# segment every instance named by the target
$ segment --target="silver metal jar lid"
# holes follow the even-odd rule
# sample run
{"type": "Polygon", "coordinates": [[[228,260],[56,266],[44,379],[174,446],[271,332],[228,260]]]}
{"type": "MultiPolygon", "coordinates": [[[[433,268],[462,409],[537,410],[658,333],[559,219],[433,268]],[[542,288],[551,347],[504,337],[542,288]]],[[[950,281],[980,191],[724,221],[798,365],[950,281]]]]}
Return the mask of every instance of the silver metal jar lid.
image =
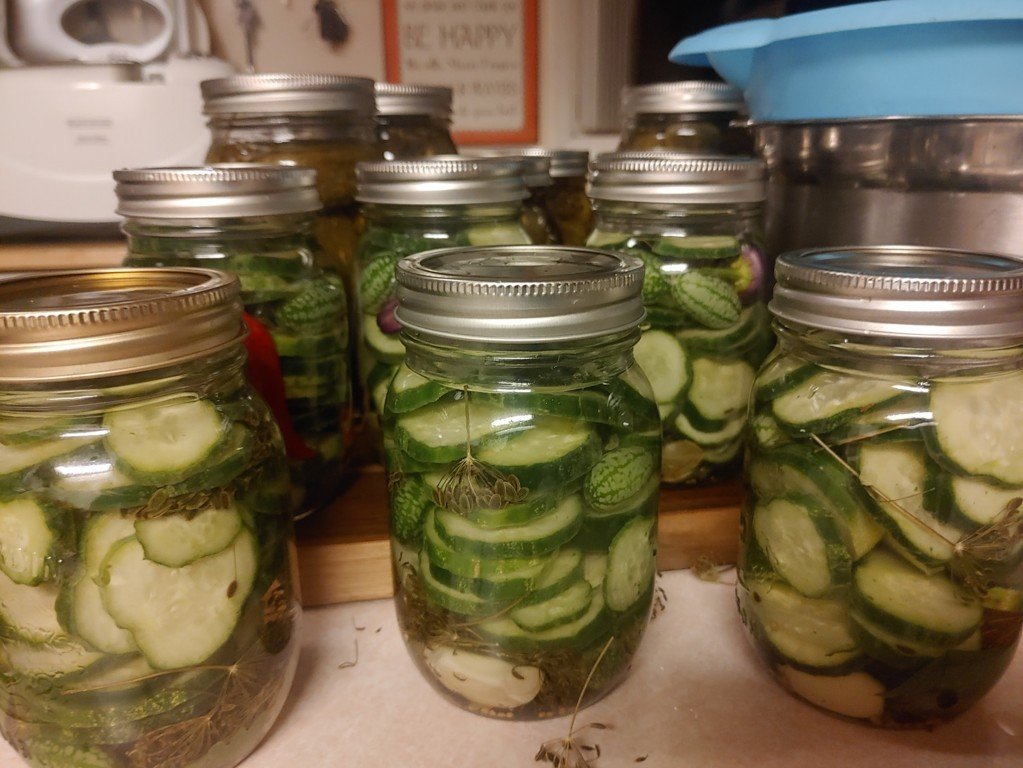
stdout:
{"type": "Polygon", "coordinates": [[[551,186],[553,182],[550,170],[551,162],[550,157],[544,154],[527,153],[519,149],[486,148],[472,149],[468,154],[475,157],[495,158],[514,165],[522,176],[526,185],[529,189],[551,186]]]}
{"type": "Polygon", "coordinates": [[[518,167],[499,158],[470,158],[452,155],[441,155],[417,160],[361,162],[356,165],[357,190],[356,199],[360,202],[425,206],[516,202],[526,197],[528,192],[518,167]]]}
{"type": "Polygon", "coordinates": [[[117,213],[128,218],[165,219],[214,219],[318,212],[322,206],[316,188],[316,172],[310,168],[269,164],[232,163],[193,167],[127,169],[113,172],[118,200],[117,213]]]}
{"type": "Polygon", "coordinates": [[[628,117],[644,113],[680,113],[743,112],[745,108],[742,90],[723,82],[691,80],[687,81],[667,82],[636,86],[626,86],[621,93],[621,110],[623,115],[628,117]]]}
{"type": "Polygon", "coordinates": [[[350,112],[367,119],[372,118],[375,110],[374,82],[367,78],[318,74],[244,74],[203,81],[200,85],[204,102],[204,113],[211,116],[230,114],[264,115],[327,112],[350,112]]]}
{"type": "Polygon", "coordinates": [[[500,246],[455,248],[429,251],[401,259],[396,269],[398,307],[395,315],[404,328],[452,340],[517,344],[527,344],[584,339],[627,331],[638,326],[645,316],[642,300],[643,265],[637,258],[595,249],[552,246],[500,246]]]}
{"type": "Polygon", "coordinates": [[[375,88],[376,113],[384,116],[407,115],[424,115],[449,120],[451,116],[453,91],[450,87],[386,83],[376,82],[375,88]]]}
{"type": "Polygon", "coordinates": [[[585,150],[551,149],[539,146],[525,146],[512,148],[473,148],[472,153],[478,156],[543,157],[549,160],[549,174],[551,178],[584,177],[586,173],[590,154],[585,150]]]}
{"type": "Polygon", "coordinates": [[[765,167],[762,161],[754,157],[697,155],[663,152],[616,152],[598,155],[590,164],[587,186],[587,195],[596,200],[659,203],[761,203],[766,197],[765,167]]]}
{"type": "Polygon", "coordinates": [[[776,261],[776,284],[769,310],[784,323],[860,336],[954,342],[1011,342],[1023,339],[1023,261],[1005,256],[941,248],[891,245],[806,250],[782,254],[776,261]]]}
{"type": "Polygon", "coordinates": [[[240,342],[244,337],[239,281],[234,276],[207,269],[121,268],[27,274],[0,281],[0,383],[68,382],[135,373],[177,366],[240,342]]]}

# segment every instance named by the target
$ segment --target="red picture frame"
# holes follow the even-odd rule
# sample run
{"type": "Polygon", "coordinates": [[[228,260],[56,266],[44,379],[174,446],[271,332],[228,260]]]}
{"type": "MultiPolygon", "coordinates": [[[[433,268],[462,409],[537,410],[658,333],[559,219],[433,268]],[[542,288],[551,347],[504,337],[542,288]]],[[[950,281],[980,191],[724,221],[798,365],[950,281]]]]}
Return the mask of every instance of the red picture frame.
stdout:
{"type": "MultiPolygon", "coordinates": [[[[474,97],[463,89],[455,93],[455,118],[452,135],[458,145],[536,143],[538,134],[537,115],[538,38],[538,21],[537,0],[383,0],[383,11],[386,75],[389,82],[431,85],[453,85],[457,75],[451,72],[451,80],[446,80],[443,58],[435,57],[436,66],[427,77],[421,75],[411,78],[403,70],[403,61],[406,55],[403,49],[402,21],[403,5],[410,11],[413,4],[419,19],[428,14],[434,16],[436,24],[457,24],[466,18],[465,8],[481,14],[486,7],[499,5],[506,11],[513,4],[521,8],[521,35],[522,75],[521,88],[515,99],[522,98],[521,104],[505,103],[504,108],[521,114],[521,123],[508,128],[467,129],[459,126],[459,111],[474,97]]],[[[487,102],[493,105],[494,96],[487,102]]],[[[407,29],[405,38],[411,39],[407,29]]]]}

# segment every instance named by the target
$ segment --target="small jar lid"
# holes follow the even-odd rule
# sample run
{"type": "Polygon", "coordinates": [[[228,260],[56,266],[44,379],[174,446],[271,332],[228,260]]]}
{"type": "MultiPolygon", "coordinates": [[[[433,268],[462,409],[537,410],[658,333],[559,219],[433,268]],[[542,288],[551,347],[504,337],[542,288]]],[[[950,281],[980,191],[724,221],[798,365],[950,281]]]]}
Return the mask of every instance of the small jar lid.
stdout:
{"type": "Polygon", "coordinates": [[[319,74],[243,74],[203,81],[201,85],[205,114],[212,116],[232,114],[264,115],[325,112],[350,112],[359,117],[371,119],[375,111],[374,84],[370,78],[319,74]]]}
{"type": "Polygon", "coordinates": [[[316,188],[316,172],[310,168],[269,164],[229,163],[208,166],[128,169],[113,172],[118,200],[117,213],[128,218],[165,219],[215,219],[317,212],[322,207],[316,188]]]}
{"type": "Polygon", "coordinates": [[[499,158],[471,158],[452,155],[439,155],[433,157],[415,160],[360,162],[355,166],[358,186],[356,198],[360,202],[425,206],[517,202],[528,196],[528,192],[519,168],[499,158]]]}
{"type": "Polygon", "coordinates": [[[697,155],[666,152],[614,152],[599,155],[591,162],[587,186],[587,195],[596,200],[660,203],[761,203],[766,197],[765,167],[762,161],[754,157],[697,155]]]}
{"type": "Polygon", "coordinates": [[[376,113],[385,116],[408,115],[424,115],[449,120],[451,116],[453,92],[450,87],[388,83],[376,82],[375,88],[376,113]]]}
{"type": "Polygon", "coordinates": [[[0,282],[0,383],[63,382],[94,379],[173,367],[238,343],[244,338],[239,282],[235,276],[213,270],[188,268],[118,268],[18,275],[0,282]]]}
{"type": "Polygon", "coordinates": [[[529,344],[589,338],[627,331],[638,326],[646,316],[642,301],[643,265],[637,258],[596,249],[554,246],[498,246],[456,248],[428,251],[401,259],[396,269],[398,307],[395,316],[405,328],[453,340],[513,344],[529,344]]]}
{"type": "Polygon", "coordinates": [[[633,86],[626,86],[621,93],[621,111],[626,118],[645,113],[655,113],[673,114],[727,112],[739,113],[746,111],[742,90],[723,82],[690,80],[633,86]]]}
{"type": "Polygon", "coordinates": [[[776,261],[776,284],[769,308],[782,322],[859,336],[972,343],[1012,343],[1023,339],[1023,261],[1006,256],[932,247],[891,245],[806,250],[782,254],[776,261]]]}

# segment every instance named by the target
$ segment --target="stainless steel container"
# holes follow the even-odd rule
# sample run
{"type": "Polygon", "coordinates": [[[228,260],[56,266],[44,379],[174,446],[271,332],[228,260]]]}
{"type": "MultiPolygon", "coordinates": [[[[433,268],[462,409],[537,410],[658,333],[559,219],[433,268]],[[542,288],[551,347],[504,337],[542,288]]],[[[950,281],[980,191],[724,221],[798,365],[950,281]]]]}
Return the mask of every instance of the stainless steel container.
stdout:
{"type": "Polygon", "coordinates": [[[768,251],[773,254],[800,248],[894,243],[948,247],[1023,255],[1023,116],[911,118],[765,123],[754,125],[757,145],[767,164],[769,175],[766,230],[768,251]]]}

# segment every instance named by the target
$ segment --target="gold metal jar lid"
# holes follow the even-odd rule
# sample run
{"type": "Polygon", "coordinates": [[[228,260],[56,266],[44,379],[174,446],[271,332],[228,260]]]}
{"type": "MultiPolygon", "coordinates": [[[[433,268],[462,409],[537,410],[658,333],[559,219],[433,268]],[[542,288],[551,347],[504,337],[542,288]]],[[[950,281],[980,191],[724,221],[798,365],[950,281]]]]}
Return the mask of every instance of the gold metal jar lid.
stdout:
{"type": "Polygon", "coordinates": [[[241,316],[240,285],[235,276],[212,270],[188,268],[115,268],[63,272],[23,274],[0,281],[0,384],[14,384],[79,381],[170,368],[222,350],[241,341],[245,334],[241,316]]]}

